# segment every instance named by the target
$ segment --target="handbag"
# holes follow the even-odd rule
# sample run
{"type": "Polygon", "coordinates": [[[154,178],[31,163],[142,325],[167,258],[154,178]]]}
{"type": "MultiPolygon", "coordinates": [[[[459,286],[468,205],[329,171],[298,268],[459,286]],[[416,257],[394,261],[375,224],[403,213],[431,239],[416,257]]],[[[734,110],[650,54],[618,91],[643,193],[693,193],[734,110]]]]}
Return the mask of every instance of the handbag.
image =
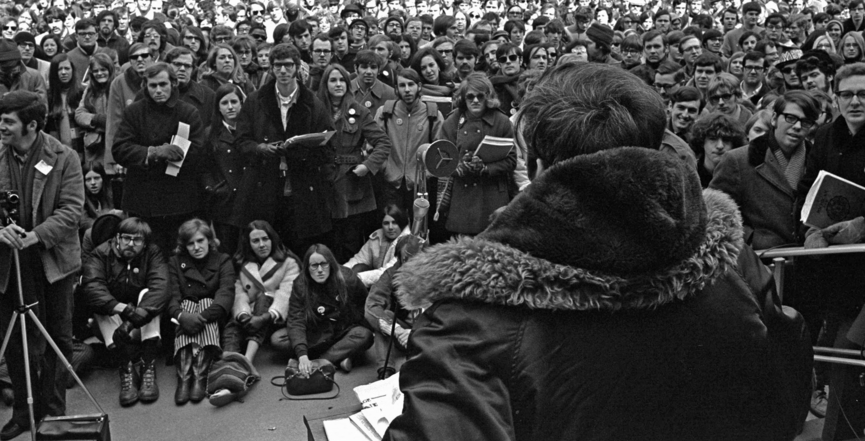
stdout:
{"type": "Polygon", "coordinates": [[[67,416],[47,416],[43,418],[39,424],[36,436],[36,440],[76,440],[111,441],[108,415],[104,413],[99,414],[67,416]]]}
{"type": "Polygon", "coordinates": [[[285,382],[282,384],[275,383],[280,377],[273,378],[272,384],[282,387],[285,398],[291,400],[323,400],[335,398],[340,392],[339,385],[334,381],[335,371],[335,367],[328,361],[324,359],[317,359],[312,361],[312,371],[308,376],[301,374],[298,368],[299,364],[298,359],[291,359],[288,364],[285,371],[285,382]],[[299,399],[293,396],[300,396],[318,394],[332,391],[334,386],[336,386],[336,392],[333,396],[299,399]]]}

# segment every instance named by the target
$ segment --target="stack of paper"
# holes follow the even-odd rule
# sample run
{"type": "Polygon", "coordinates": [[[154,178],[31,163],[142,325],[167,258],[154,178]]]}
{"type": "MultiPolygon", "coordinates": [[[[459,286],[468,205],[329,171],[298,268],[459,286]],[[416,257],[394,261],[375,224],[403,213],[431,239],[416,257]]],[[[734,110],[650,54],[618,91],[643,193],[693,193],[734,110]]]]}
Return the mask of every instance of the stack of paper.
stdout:
{"type": "Polygon", "coordinates": [[[399,388],[399,373],[387,379],[356,387],[354,391],[363,407],[361,411],[352,415],[348,418],[342,418],[324,421],[324,427],[329,441],[380,441],[390,424],[402,411],[404,398],[399,388]]]}
{"type": "Polygon", "coordinates": [[[188,138],[189,138],[190,125],[180,122],[178,128],[177,134],[172,137],[171,144],[179,147],[182,149],[184,157],[178,161],[172,161],[167,164],[166,169],[166,174],[173,176],[177,176],[182,166],[191,143],[188,138]]]}

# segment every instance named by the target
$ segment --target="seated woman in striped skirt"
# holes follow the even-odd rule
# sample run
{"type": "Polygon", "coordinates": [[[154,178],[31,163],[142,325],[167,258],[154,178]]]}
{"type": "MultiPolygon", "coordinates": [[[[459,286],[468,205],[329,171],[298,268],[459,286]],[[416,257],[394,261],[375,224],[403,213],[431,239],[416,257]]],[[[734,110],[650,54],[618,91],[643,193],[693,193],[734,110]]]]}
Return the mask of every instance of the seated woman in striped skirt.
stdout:
{"type": "Polygon", "coordinates": [[[234,300],[235,273],[231,259],[228,255],[217,251],[218,243],[210,226],[202,220],[195,218],[185,222],[179,227],[177,253],[170,259],[169,266],[171,296],[168,307],[169,316],[179,323],[175,340],[175,363],[177,374],[176,405],[182,405],[189,401],[199,402],[206,396],[207,374],[212,361],[221,353],[220,342],[220,329],[229,317],[234,300]]]}

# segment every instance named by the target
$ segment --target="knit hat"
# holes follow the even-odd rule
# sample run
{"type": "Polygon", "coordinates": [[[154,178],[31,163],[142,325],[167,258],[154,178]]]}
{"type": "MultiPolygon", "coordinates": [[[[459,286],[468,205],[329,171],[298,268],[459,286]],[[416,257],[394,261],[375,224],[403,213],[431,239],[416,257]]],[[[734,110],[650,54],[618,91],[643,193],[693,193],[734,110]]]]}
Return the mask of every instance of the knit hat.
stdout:
{"type": "Polygon", "coordinates": [[[746,2],[742,7],[742,14],[744,15],[752,11],[759,13],[761,12],[761,7],[760,3],[756,2],[746,2]]]}
{"type": "Polygon", "coordinates": [[[13,39],[15,43],[19,45],[23,43],[30,43],[36,46],[35,38],[30,32],[23,31],[16,34],[13,39]]]}
{"type": "Polygon", "coordinates": [[[614,34],[613,30],[607,26],[596,23],[594,23],[587,29],[586,33],[589,39],[599,46],[603,46],[609,48],[613,40],[614,34]]]}
{"type": "Polygon", "coordinates": [[[802,57],[802,51],[799,49],[792,49],[787,51],[782,54],[777,62],[776,61],[775,67],[781,70],[786,66],[790,64],[793,64],[797,61],[802,57]]]}
{"type": "Polygon", "coordinates": [[[0,39],[0,62],[11,61],[20,61],[21,59],[20,51],[18,49],[17,45],[14,41],[4,38],[0,39]]]}

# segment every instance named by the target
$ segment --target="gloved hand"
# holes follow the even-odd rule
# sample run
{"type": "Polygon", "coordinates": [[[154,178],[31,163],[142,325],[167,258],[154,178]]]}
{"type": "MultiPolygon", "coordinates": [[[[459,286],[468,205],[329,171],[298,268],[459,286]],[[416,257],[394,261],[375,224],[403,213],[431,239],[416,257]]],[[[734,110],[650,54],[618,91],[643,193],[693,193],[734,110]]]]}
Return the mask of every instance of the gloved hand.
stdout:
{"type": "Polygon", "coordinates": [[[469,167],[471,172],[476,175],[480,175],[483,170],[485,165],[480,157],[476,156],[472,156],[470,162],[468,162],[469,167]]]}
{"type": "Polygon", "coordinates": [[[128,321],[124,321],[115,331],[113,335],[113,339],[115,343],[128,344],[132,341],[130,333],[135,329],[133,325],[128,321]]]}
{"type": "Polygon", "coordinates": [[[182,332],[187,335],[194,335],[199,333],[205,326],[206,322],[200,314],[194,313],[187,313],[185,312],[180,314],[178,321],[182,332]]]}
{"type": "Polygon", "coordinates": [[[256,332],[266,325],[269,321],[271,317],[269,313],[261,315],[252,317],[248,322],[244,324],[244,328],[247,332],[252,333],[256,332]]]}
{"type": "Polygon", "coordinates": [[[262,143],[258,145],[258,149],[259,153],[265,156],[272,157],[277,156],[280,152],[282,148],[281,143],[262,143]]]}
{"type": "Polygon", "coordinates": [[[148,160],[177,161],[183,159],[184,155],[183,150],[178,146],[170,144],[164,144],[160,146],[154,146],[148,147],[148,160]]]}
{"type": "Polygon", "coordinates": [[[860,216],[854,219],[840,222],[825,228],[822,230],[823,236],[829,244],[852,244],[860,242],[865,234],[865,217],[860,216]]]}
{"type": "Polygon", "coordinates": [[[807,249],[812,249],[825,248],[829,245],[823,235],[823,231],[819,229],[815,228],[810,228],[806,234],[806,239],[803,246],[807,249]]]}
{"type": "Polygon", "coordinates": [[[141,308],[135,308],[128,304],[120,314],[123,319],[132,323],[136,327],[134,328],[139,328],[145,324],[150,321],[149,315],[145,309],[141,308]]]}

